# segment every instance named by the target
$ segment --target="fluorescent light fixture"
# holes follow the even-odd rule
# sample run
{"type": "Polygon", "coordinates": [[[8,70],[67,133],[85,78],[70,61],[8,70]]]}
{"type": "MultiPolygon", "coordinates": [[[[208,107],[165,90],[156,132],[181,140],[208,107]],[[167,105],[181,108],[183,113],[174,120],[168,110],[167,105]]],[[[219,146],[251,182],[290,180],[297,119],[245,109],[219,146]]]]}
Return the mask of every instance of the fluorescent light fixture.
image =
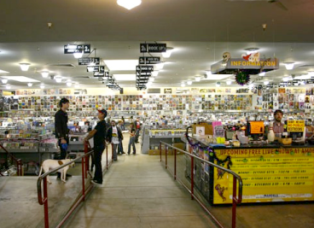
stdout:
{"type": "Polygon", "coordinates": [[[181,87],[185,87],[186,86],[185,83],[181,83],[181,87]]]}
{"type": "Polygon", "coordinates": [[[77,52],[73,53],[74,57],[74,58],[79,59],[77,58],[82,58],[84,53],[83,51],[81,52],[77,52]]]}
{"type": "Polygon", "coordinates": [[[76,50],[77,49],[77,45],[67,45],[68,49],[72,50],[76,50]]]}
{"type": "Polygon", "coordinates": [[[42,84],[40,86],[41,89],[44,89],[46,87],[44,86],[46,85],[42,84]]]}
{"type": "Polygon", "coordinates": [[[32,87],[33,85],[33,83],[28,83],[28,85],[27,83],[28,87],[32,87]]]}
{"type": "Polygon", "coordinates": [[[213,80],[217,81],[215,80],[220,80],[225,79],[229,77],[234,76],[233,74],[211,74],[211,76],[204,79],[202,80],[213,80]]]}
{"type": "Polygon", "coordinates": [[[87,67],[87,71],[89,72],[93,72],[94,70],[94,66],[90,65],[88,66],[87,67]]]}
{"type": "Polygon", "coordinates": [[[5,84],[9,81],[6,79],[1,79],[1,81],[4,85],[5,84]]]}
{"type": "Polygon", "coordinates": [[[2,70],[0,70],[0,73],[9,73],[9,72],[2,70]]]}
{"type": "Polygon", "coordinates": [[[155,64],[155,70],[162,70],[164,68],[165,62],[161,62],[157,64],[155,64]]]}
{"type": "Polygon", "coordinates": [[[72,86],[72,82],[68,82],[65,84],[69,87],[71,87],[72,86]]]}
{"type": "Polygon", "coordinates": [[[109,71],[134,71],[136,69],[136,65],[138,65],[138,60],[104,60],[105,65],[111,70],[109,71]]]}
{"type": "Polygon", "coordinates": [[[305,85],[306,84],[305,81],[301,81],[300,83],[301,85],[305,85]]]}
{"type": "Polygon", "coordinates": [[[136,79],[136,78],[135,74],[113,74],[113,77],[118,81],[135,81],[136,79]]]}
{"type": "Polygon", "coordinates": [[[220,82],[216,82],[216,87],[220,87],[220,82]]]}
{"type": "Polygon", "coordinates": [[[295,63],[293,62],[286,62],[288,63],[284,63],[287,70],[293,70],[294,68],[295,63]]]}
{"type": "Polygon", "coordinates": [[[173,51],[173,48],[171,47],[167,47],[167,48],[166,52],[162,52],[162,56],[165,58],[170,58],[171,55],[173,51]]]}
{"type": "Polygon", "coordinates": [[[309,75],[303,75],[295,77],[295,79],[302,79],[300,80],[305,79],[311,79],[311,76],[309,75]]]}
{"type": "Polygon", "coordinates": [[[22,71],[28,71],[28,70],[30,66],[30,64],[28,63],[21,63],[19,64],[22,71]]]}
{"type": "Polygon", "coordinates": [[[227,81],[226,82],[227,85],[231,85],[232,83],[233,82],[229,80],[227,81]]]}
{"type": "Polygon", "coordinates": [[[142,1],[140,0],[117,0],[117,4],[129,10],[130,10],[140,5],[142,1]]]}
{"type": "Polygon", "coordinates": [[[268,85],[269,83],[269,81],[264,81],[264,85],[268,85]]]}
{"type": "Polygon", "coordinates": [[[151,77],[149,80],[150,82],[154,82],[155,80],[155,79],[151,77]]]}
{"type": "Polygon", "coordinates": [[[260,75],[258,76],[265,76],[266,74],[266,72],[262,72],[258,74],[260,75]]]}
{"type": "Polygon", "coordinates": [[[61,76],[57,76],[56,75],[55,80],[57,83],[61,83],[62,81],[62,77],[61,76]]]}
{"type": "Polygon", "coordinates": [[[11,86],[10,85],[6,85],[5,89],[6,88],[7,89],[11,89],[11,86]]]}
{"type": "Polygon", "coordinates": [[[196,81],[198,82],[201,81],[201,77],[196,77],[195,80],[196,81]]]}
{"type": "Polygon", "coordinates": [[[73,87],[78,88],[81,86],[78,84],[77,84],[73,87]]]}
{"type": "Polygon", "coordinates": [[[206,71],[206,76],[208,77],[212,75],[212,72],[210,71],[206,71]]]}
{"type": "Polygon", "coordinates": [[[152,76],[157,77],[159,73],[159,71],[153,71],[152,74],[152,76]]]}
{"type": "Polygon", "coordinates": [[[35,82],[39,82],[39,81],[34,79],[23,76],[2,76],[2,78],[8,79],[14,81],[23,82],[27,83],[30,82],[34,83],[35,82]]]}
{"type": "Polygon", "coordinates": [[[42,71],[41,74],[43,78],[47,78],[49,75],[49,71],[42,71]]]}
{"type": "Polygon", "coordinates": [[[187,81],[187,85],[192,85],[192,81],[188,80],[190,81],[187,81]]]}
{"type": "MultiPolygon", "coordinates": [[[[309,76],[314,76],[314,71],[311,71],[309,72],[308,73],[309,76]]],[[[1,72],[0,71],[0,73],[1,73],[1,72]]]]}

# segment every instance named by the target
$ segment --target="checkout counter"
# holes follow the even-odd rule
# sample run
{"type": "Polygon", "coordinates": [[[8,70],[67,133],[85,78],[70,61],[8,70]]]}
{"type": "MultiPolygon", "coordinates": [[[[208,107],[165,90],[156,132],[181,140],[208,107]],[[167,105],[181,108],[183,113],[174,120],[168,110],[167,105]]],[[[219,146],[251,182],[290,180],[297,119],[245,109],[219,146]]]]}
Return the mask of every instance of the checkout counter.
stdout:
{"type": "MultiPolygon", "coordinates": [[[[203,137],[192,137],[194,142],[199,142],[198,146],[192,148],[193,153],[204,159],[234,171],[242,177],[243,183],[243,203],[260,203],[281,202],[314,201],[314,146],[306,142],[300,143],[300,139],[296,140],[296,144],[285,145],[279,142],[267,143],[248,142],[247,144],[240,144],[236,146],[226,143],[228,145],[210,143],[203,137]]],[[[233,176],[218,169],[207,166],[201,162],[195,162],[194,175],[195,185],[207,200],[212,204],[232,204],[233,176]]]]}

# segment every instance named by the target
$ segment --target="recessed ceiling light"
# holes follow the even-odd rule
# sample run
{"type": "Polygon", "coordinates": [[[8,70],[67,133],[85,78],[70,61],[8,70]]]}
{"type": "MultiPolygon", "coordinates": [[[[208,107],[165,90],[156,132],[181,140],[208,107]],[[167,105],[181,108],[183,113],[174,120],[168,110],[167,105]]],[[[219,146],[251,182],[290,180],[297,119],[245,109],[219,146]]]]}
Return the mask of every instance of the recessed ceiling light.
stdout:
{"type": "Polygon", "coordinates": [[[134,71],[136,69],[136,65],[138,65],[138,60],[104,60],[105,65],[111,70],[109,71],[134,71]]]}
{"type": "Polygon", "coordinates": [[[287,70],[293,70],[294,68],[295,63],[293,62],[286,62],[288,63],[284,63],[287,70]]]}
{"type": "Polygon", "coordinates": [[[49,71],[41,71],[41,74],[43,78],[47,78],[49,75],[49,71]]]}
{"type": "Polygon", "coordinates": [[[269,81],[264,81],[264,85],[268,85],[269,83],[269,81]]]}
{"type": "Polygon", "coordinates": [[[167,47],[167,48],[166,52],[162,52],[162,56],[165,58],[170,58],[171,55],[174,49],[171,47],[167,47]]]}
{"type": "Polygon", "coordinates": [[[72,82],[69,81],[65,84],[69,87],[73,86],[72,85],[72,82]]]}
{"type": "Polygon", "coordinates": [[[9,72],[2,70],[0,70],[0,73],[9,73],[9,72]]]}
{"type": "Polygon", "coordinates": [[[62,77],[61,76],[57,76],[56,75],[55,80],[57,83],[61,83],[62,81],[62,77]]]}
{"type": "Polygon", "coordinates": [[[32,87],[33,85],[33,83],[28,83],[28,85],[27,83],[28,87],[32,87]]]}
{"type": "Polygon", "coordinates": [[[227,81],[226,82],[227,85],[231,85],[232,83],[233,82],[229,80],[227,81]]]}
{"type": "Polygon", "coordinates": [[[185,87],[186,86],[185,83],[181,83],[181,87],[185,87]]]}
{"type": "Polygon", "coordinates": [[[34,79],[23,76],[2,76],[2,78],[3,78],[15,81],[22,82],[26,82],[24,83],[31,82],[39,82],[39,81],[34,79]]]}
{"type": "Polygon", "coordinates": [[[206,71],[206,76],[208,77],[212,75],[212,72],[210,71],[206,71]]]}
{"type": "Polygon", "coordinates": [[[30,64],[28,63],[21,63],[19,64],[22,71],[28,71],[28,70],[30,66],[30,64]]]}
{"type": "Polygon", "coordinates": [[[133,9],[133,8],[138,6],[140,5],[142,1],[140,0],[117,0],[117,4],[129,10],[133,9]]]}
{"type": "Polygon", "coordinates": [[[11,89],[11,86],[10,85],[6,85],[5,89],[6,88],[7,89],[11,89]]]}
{"type": "Polygon", "coordinates": [[[285,82],[293,80],[292,79],[292,77],[288,76],[290,77],[284,77],[282,80],[285,82]]]}
{"type": "Polygon", "coordinates": [[[220,87],[220,82],[216,82],[216,87],[220,87]]]}
{"type": "Polygon", "coordinates": [[[262,72],[258,74],[260,75],[258,76],[265,76],[266,74],[266,72],[262,72]]]}
{"type": "Polygon", "coordinates": [[[196,81],[198,82],[201,81],[201,77],[196,77],[195,80],[196,81]]]}
{"type": "Polygon", "coordinates": [[[135,81],[136,79],[136,78],[135,74],[113,74],[114,78],[118,81],[135,81]]]}
{"type": "Polygon", "coordinates": [[[40,86],[41,89],[44,89],[46,87],[44,86],[46,85],[42,84],[40,86]]]}
{"type": "Polygon", "coordinates": [[[155,79],[151,77],[149,80],[150,82],[154,82],[155,80],[155,79]]]}
{"type": "Polygon", "coordinates": [[[302,79],[309,79],[312,77],[309,75],[303,75],[295,77],[295,79],[299,79],[297,80],[302,79]]]}
{"type": "Polygon", "coordinates": [[[188,80],[190,81],[187,81],[187,85],[192,85],[192,81],[188,80]]]}
{"type": "Polygon", "coordinates": [[[1,81],[4,85],[5,84],[9,81],[6,79],[1,79],[1,81]]]}

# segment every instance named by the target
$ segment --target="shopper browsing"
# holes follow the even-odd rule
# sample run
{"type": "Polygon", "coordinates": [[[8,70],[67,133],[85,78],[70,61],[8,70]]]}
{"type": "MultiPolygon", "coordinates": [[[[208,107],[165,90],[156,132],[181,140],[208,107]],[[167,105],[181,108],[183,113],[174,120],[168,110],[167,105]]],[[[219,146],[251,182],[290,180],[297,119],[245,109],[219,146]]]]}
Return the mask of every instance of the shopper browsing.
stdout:
{"type": "Polygon", "coordinates": [[[115,121],[111,121],[111,127],[108,129],[106,138],[108,139],[106,140],[112,144],[113,161],[117,161],[117,149],[120,142],[121,141],[123,140],[123,136],[120,128],[116,126],[116,122],[115,121]]]}
{"type": "Polygon", "coordinates": [[[131,123],[130,128],[130,138],[128,148],[128,153],[130,156],[131,149],[131,145],[133,148],[133,152],[134,156],[136,154],[135,139],[135,130],[134,125],[135,124],[131,123]]]}
{"type": "Polygon", "coordinates": [[[105,143],[106,135],[106,124],[105,120],[104,120],[107,115],[107,111],[103,109],[102,110],[98,110],[98,115],[99,121],[94,129],[91,131],[89,133],[84,140],[86,143],[89,139],[94,138],[94,156],[95,172],[93,180],[94,183],[98,184],[102,184],[103,180],[102,169],[102,163],[101,165],[102,156],[103,150],[104,152],[106,141],[105,143]]]}
{"type": "MultiPolygon", "coordinates": [[[[123,145],[122,140],[124,139],[120,140],[120,142],[118,148],[118,154],[125,154],[124,150],[123,149],[123,145]]],[[[117,127],[120,128],[120,129],[122,133],[122,129],[123,123],[121,119],[118,123],[117,127]]]]}
{"type": "Polygon", "coordinates": [[[141,128],[140,120],[138,117],[137,119],[134,123],[134,126],[136,130],[135,139],[135,143],[136,143],[140,142],[138,141],[139,137],[139,135],[141,128]]]}

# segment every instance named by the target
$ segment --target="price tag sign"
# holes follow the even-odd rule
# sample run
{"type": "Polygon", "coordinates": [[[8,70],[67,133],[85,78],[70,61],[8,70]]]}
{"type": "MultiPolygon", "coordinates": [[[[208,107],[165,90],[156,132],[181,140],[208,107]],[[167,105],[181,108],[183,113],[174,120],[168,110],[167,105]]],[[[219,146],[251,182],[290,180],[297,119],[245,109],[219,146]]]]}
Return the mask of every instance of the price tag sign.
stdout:
{"type": "Polygon", "coordinates": [[[214,135],[217,137],[225,137],[225,132],[223,126],[215,126],[214,131],[214,135]]]}
{"type": "Polygon", "coordinates": [[[252,121],[254,122],[250,122],[250,133],[253,134],[263,134],[264,132],[264,122],[260,121],[252,121]]]}
{"type": "Polygon", "coordinates": [[[304,132],[305,125],[305,121],[303,120],[288,120],[287,123],[287,131],[290,132],[304,132]]]}

